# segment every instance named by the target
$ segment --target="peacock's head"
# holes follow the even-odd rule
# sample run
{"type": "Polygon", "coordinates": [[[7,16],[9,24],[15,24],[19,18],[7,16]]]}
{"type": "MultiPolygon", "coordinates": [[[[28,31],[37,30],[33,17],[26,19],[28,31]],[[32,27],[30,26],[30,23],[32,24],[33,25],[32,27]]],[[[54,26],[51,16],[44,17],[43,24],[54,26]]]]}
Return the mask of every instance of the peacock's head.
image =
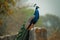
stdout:
{"type": "Polygon", "coordinates": [[[34,8],[35,6],[37,10],[38,8],[40,7],[36,5],[38,4],[34,4],[34,8]]]}
{"type": "Polygon", "coordinates": [[[40,8],[38,7],[40,6],[36,6],[36,9],[40,8]]]}

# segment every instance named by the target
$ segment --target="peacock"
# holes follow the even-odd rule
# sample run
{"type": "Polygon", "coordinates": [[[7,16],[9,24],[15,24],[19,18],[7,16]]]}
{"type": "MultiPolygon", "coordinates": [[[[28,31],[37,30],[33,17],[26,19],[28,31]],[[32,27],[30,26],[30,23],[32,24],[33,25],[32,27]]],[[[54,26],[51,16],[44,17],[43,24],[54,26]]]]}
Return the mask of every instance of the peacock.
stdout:
{"type": "Polygon", "coordinates": [[[23,25],[23,29],[21,27],[21,30],[22,30],[25,29],[24,30],[25,31],[20,31],[17,36],[16,40],[29,40],[29,33],[30,29],[34,26],[31,25],[35,25],[39,18],[39,9],[38,11],[39,6],[36,6],[36,4],[33,6],[36,7],[35,10],[34,14],[32,15],[34,16],[28,19],[30,20],[28,25],[27,28],[24,28],[25,27],[25,24],[23,25]]]}
{"type": "Polygon", "coordinates": [[[31,17],[30,21],[30,25],[29,23],[27,30],[33,23],[33,25],[36,24],[37,20],[38,22],[39,16],[39,12],[38,8],[40,7],[36,6],[35,10],[34,15],[35,16],[31,17]]]}

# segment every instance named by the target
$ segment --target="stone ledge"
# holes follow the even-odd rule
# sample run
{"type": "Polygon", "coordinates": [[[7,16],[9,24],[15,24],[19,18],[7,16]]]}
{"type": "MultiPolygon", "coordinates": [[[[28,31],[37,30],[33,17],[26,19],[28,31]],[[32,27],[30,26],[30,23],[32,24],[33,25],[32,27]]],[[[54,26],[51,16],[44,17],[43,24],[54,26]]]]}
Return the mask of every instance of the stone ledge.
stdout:
{"type": "Polygon", "coordinates": [[[0,40],[15,40],[15,39],[17,35],[18,34],[12,34],[14,35],[10,35],[0,36],[0,40]]]}

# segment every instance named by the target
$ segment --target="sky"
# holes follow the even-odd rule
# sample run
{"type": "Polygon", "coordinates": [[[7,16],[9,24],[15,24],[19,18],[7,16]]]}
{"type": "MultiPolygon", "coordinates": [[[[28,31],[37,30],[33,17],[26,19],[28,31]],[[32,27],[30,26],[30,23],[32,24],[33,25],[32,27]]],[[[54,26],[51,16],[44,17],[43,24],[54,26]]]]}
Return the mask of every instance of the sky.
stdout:
{"type": "Polygon", "coordinates": [[[55,15],[60,17],[60,0],[22,0],[18,3],[20,4],[21,2],[24,6],[24,3],[26,7],[26,5],[30,5],[30,7],[32,7],[34,3],[35,4],[36,3],[40,8],[39,9],[40,15],[51,14],[55,15]]]}

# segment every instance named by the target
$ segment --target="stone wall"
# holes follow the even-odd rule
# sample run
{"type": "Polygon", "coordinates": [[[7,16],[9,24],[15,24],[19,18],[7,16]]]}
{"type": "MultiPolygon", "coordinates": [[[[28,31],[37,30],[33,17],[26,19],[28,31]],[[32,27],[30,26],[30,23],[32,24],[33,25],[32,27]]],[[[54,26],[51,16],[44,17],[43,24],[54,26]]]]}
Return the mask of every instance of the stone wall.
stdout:
{"type": "Polygon", "coordinates": [[[30,36],[29,40],[47,40],[47,30],[45,28],[35,27],[36,28],[32,28],[30,32],[30,36]]]}
{"type": "MultiPolygon", "coordinates": [[[[30,40],[47,40],[47,30],[44,28],[34,27],[36,28],[32,28],[30,32],[29,39],[30,40]]],[[[12,34],[14,35],[10,35],[0,36],[0,40],[15,40],[15,39],[17,36],[17,34],[12,34]]]]}
{"type": "Polygon", "coordinates": [[[15,39],[17,35],[17,34],[13,35],[10,35],[0,36],[0,40],[15,40],[15,39]]]}

